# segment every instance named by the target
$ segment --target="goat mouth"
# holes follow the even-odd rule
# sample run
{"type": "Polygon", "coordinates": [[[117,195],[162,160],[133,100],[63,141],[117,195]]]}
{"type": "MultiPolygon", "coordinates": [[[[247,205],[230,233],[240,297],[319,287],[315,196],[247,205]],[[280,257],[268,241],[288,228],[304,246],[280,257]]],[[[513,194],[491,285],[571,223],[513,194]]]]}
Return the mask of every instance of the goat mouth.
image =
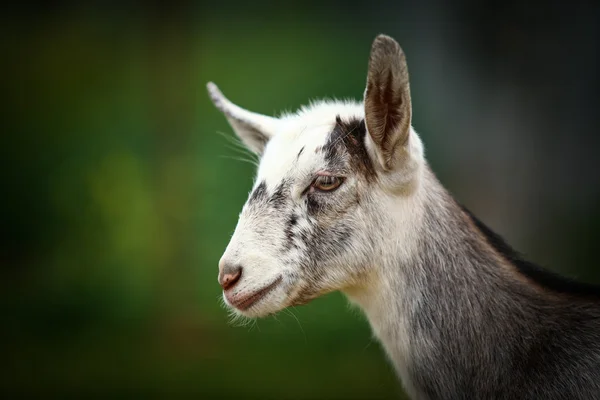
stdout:
{"type": "Polygon", "coordinates": [[[282,276],[280,276],[271,283],[261,289],[250,294],[246,296],[240,297],[234,296],[230,297],[226,295],[227,299],[231,305],[238,309],[243,311],[246,310],[258,302],[262,299],[274,289],[282,282],[282,276]]]}

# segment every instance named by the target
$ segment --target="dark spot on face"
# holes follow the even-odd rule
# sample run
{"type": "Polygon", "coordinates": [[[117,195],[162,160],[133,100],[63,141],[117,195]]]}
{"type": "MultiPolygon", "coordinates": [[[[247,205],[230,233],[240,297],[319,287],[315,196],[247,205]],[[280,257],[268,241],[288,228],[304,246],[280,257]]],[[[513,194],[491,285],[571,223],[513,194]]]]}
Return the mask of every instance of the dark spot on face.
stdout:
{"type": "Polygon", "coordinates": [[[310,232],[305,231],[307,230],[301,230],[299,234],[300,237],[303,242],[308,244],[308,243],[310,236],[310,232]]]}
{"type": "Polygon", "coordinates": [[[287,182],[284,181],[279,184],[271,196],[269,202],[274,208],[279,209],[285,204],[287,188],[288,186],[287,182]]]}
{"type": "Polygon", "coordinates": [[[296,226],[298,220],[298,216],[296,214],[292,213],[287,220],[284,230],[285,238],[284,249],[289,250],[292,248],[297,248],[298,246],[295,241],[296,236],[294,232],[294,226],[296,226]]]}
{"type": "Polygon", "coordinates": [[[366,129],[365,121],[362,119],[352,119],[345,122],[337,115],[335,126],[322,150],[327,161],[332,169],[344,167],[344,160],[348,155],[350,158],[350,168],[363,176],[369,181],[373,180],[376,175],[372,162],[365,145],[366,129]]]}
{"type": "Polygon", "coordinates": [[[313,215],[317,214],[320,208],[318,200],[317,200],[315,195],[311,193],[307,193],[306,197],[306,201],[307,211],[309,215],[313,215]]]}
{"type": "Polygon", "coordinates": [[[249,200],[248,201],[249,204],[261,201],[265,199],[267,194],[266,191],[266,183],[263,181],[256,187],[250,196],[249,200]]]}
{"type": "Polygon", "coordinates": [[[269,197],[266,184],[264,181],[257,186],[250,196],[247,204],[251,204],[261,202],[271,205],[274,209],[281,209],[285,205],[286,199],[289,193],[289,182],[285,181],[281,182],[275,189],[269,197]]]}
{"type": "Polygon", "coordinates": [[[303,152],[305,148],[304,145],[300,150],[298,154],[297,155],[297,160],[303,152]]]}

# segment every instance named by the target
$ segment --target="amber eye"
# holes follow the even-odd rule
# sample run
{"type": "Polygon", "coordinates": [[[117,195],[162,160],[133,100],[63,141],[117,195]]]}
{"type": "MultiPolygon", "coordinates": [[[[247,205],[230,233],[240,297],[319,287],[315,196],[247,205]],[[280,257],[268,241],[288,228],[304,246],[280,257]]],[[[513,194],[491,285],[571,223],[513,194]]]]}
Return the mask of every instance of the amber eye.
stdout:
{"type": "Polygon", "coordinates": [[[322,191],[332,191],[336,189],[340,186],[344,179],[338,177],[326,175],[319,175],[314,181],[312,185],[315,189],[322,191]]]}

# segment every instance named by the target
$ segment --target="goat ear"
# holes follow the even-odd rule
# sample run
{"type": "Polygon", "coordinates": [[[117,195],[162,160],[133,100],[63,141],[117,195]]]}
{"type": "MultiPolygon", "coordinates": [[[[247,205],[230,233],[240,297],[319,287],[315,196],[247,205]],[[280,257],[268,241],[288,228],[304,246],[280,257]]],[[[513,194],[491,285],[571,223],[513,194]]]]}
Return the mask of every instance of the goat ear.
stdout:
{"type": "Polygon", "coordinates": [[[208,92],[214,104],[225,116],[237,135],[249,150],[259,155],[263,152],[265,146],[269,140],[277,131],[278,119],[248,111],[234,104],[228,100],[214,83],[210,82],[207,85],[208,92]]]}
{"type": "Polygon", "coordinates": [[[367,82],[364,98],[366,124],[377,158],[384,170],[392,170],[395,166],[403,153],[402,148],[407,144],[410,132],[411,120],[411,104],[408,71],[404,53],[398,43],[390,37],[385,35],[379,35],[373,42],[370,55],[367,82]]]}

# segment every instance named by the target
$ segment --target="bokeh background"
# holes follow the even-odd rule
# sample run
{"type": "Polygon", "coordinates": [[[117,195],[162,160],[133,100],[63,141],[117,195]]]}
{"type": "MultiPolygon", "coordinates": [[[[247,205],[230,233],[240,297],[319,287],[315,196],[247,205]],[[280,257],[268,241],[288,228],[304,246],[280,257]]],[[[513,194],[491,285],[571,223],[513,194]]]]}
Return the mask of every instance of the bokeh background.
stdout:
{"type": "Polygon", "coordinates": [[[241,1],[209,2],[52,2],[3,5],[0,29],[3,111],[0,141],[0,265],[1,360],[0,394],[70,397],[131,398],[380,399],[402,397],[401,388],[361,313],[349,309],[342,295],[334,294],[246,327],[232,327],[218,297],[217,262],[228,241],[252,183],[254,167],[242,161],[224,137],[233,135],[223,116],[209,103],[204,84],[213,79],[235,103],[265,114],[294,109],[314,97],[362,97],[370,42],[380,31],[396,37],[406,51],[411,73],[415,127],[426,144],[428,159],[444,184],[469,208],[533,260],[584,281],[600,282],[597,251],[600,228],[600,152],[599,7],[589,2],[497,2],[425,0],[410,2],[300,1],[262,3],[241,1]]]}

